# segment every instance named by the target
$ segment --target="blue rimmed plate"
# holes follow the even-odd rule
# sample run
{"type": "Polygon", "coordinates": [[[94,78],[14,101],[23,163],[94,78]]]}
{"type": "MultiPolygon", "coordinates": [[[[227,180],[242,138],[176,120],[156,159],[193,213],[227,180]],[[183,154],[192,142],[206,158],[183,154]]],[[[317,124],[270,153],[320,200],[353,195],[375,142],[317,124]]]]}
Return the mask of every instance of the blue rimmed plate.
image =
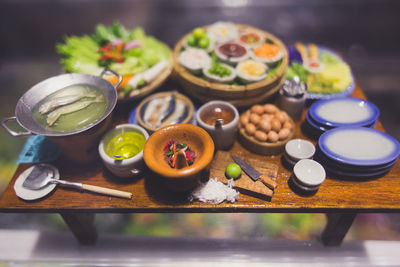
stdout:
{"type": "Polygon", "coordinates": [[[306,115],[306,121],[309,125],[310,126],[315,130],[321,134],[325,132],[326,131],[330,130],[331,129],[324,126],[319,125],[313,120],[312,119],[310,116],[309,112],[307,112],[306,115]]]}
{"type": "Polygon", "coordinates": [[[320,137],[318,143],[320,149],[324,155],[338,162],[358,166],[362,166],[383,165],[395,160],[399,157],[400,151],[400,146],[398,141],[389,135],[375,129],[363,127],[340,127],[325,132],[320,137]]]}
{"type": "Polygon", "coordinates": [[[378,177],[382,176],[388,172],[389,170],[390,172],[391,167],[388,167],[388,168],[376,171],[362,172],[355,172],[340,170],[336,168],[332,168],[328,166],[324,166],[328,174],[335,176],[351,178],[363,178],[378,177]]]}
{"type": "Polygon", "coordinates": [[[327,127],[358,126],[362,126],[371,125],[375,123],[379,116],[380,112],[376,105],[369,101],[358,98],[350,97],[338,98],[318,101],[312,104],[309,110],[309,116],[316,122],[327,127]]]}
{"type": "Polygon", "coordinates": [[[327,167],[345,172],[354,173],[365,173],[376,172],[385,170],[389,169],[393,167],[397,160],[397,159],[394,160],[382,165],[360,166],[349,165],[338,162],[331,159],[326,156],[322,153],[318,147],[317,147],[314,159],[322,164],[322,165],[327,167]]]}

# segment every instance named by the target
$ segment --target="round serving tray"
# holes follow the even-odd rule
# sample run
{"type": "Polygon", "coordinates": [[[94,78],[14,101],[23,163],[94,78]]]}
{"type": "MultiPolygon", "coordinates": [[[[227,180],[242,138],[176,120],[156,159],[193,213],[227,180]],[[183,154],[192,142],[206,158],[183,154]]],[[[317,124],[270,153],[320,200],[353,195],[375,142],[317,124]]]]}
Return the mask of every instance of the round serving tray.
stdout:
{"type": "MultiPolygon", "coordinates": [[[[178,57],[183,47],[183,43],[190,34],[189,33],[182,37],[175,46],[173,51],[174,69],[176,73],[177,79],[187,93],[202,102],[206,102],[210,100],[216,99],[228,101],[238,107],[250,106],[250,105],[261,102],[260,96],[264,100],[269,98],[278,91],[284,76],[288,63],[288,56],[286,46],[277,38],[273,35],[267,32],[248,25],[239,24],[235,24],[240,31],[253,30],[262,33],[266,38],[268,40],[280,47],[284,54],[279,68],[274,75],[261,81],[245,85],[233,85],[210,82],[192,74],[177,61],[178,57]],[[245,104],[240,103],[244,100],[245,104]]],[[[210,26],[204,26],[205,30],[210,26]]]]}

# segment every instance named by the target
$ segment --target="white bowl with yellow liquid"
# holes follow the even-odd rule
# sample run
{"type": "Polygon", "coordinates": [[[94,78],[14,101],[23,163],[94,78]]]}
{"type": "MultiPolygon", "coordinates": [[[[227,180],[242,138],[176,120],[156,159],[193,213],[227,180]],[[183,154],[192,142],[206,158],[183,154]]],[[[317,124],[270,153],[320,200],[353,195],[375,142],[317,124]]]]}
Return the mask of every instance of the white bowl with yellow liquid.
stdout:
{"type": "Polygon", "coordinates": [[[120,124],[105,134],[99,144],[98,148],[99,154],[106,168],[115,175],[121,177],[132,177],[137,175],[144,170],[145,166],[143,159],[143,151],[144,145],[149,136],[146,130],[138,125],[130,124],[120,124]]]}

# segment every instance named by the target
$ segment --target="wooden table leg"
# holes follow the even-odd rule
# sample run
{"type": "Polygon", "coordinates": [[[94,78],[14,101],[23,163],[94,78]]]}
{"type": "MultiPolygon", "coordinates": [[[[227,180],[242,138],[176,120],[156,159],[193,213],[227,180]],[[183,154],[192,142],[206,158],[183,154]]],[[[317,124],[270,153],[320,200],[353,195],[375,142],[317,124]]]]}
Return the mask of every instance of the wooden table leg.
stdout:
{"type": "Polygon", "coordinates": [[[346,214],[326,214],[327,218],[327,224],[323,232],[321,237],[322,241],[325,246],[340,246],[344,238],[352,224],[357,214],[353,213],[348,213],[346,214]]]}
{"type": "Polygon", "coordinates": [[[94,226],[94,222],[95,214],[93,213],[60,213],[60,214],[70,229],[81,245],[94,245],[97,239],[97,232],[94,226]]]}

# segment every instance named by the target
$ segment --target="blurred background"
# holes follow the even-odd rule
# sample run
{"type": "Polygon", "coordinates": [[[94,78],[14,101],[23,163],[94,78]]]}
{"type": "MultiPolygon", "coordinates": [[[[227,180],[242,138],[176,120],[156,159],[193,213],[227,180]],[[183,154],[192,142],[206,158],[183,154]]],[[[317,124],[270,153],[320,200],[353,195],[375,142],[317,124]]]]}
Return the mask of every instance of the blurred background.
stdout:
{"type": "MultiPolygon", "coordinates": [[[[92,33],[96,24],[101,23],[108,25],[118,21],[129,29],[142,25],[146,32],[173,47],[180,37],[195,27],[220,21],[231,21],[255,26],[272,33],[288,45],[297,41],[321,44],[338,51],[350,65],[357,81],[366,94],[381,110],[381,121],[388,133],[400,140],[400,74],[400,35],[396,32],[400,22],[400,1],[350,0],[346,1],[328,0],[271,0],[267,1],[245,0],[185,0],[131,0],[1,0],[0,8],[0,118],[13,116],[16,103],[20,96],[33,85],[62,71],[55,49],[55,43],[62,42],[65,35],[80,35],[92,33]]],[[[321,214],[132,214],[128,215],[102,214],[97,216],[95,223],[99,231],[122,234],[169,236],[191,236],[223,238],[229,237],[304,240],[316,239],[325,225],[325,216],[321,214]]],[[[400,240],[400,216],[396,214],[361,214],[357,218],[345,240],[377,239],[382,240],[400,240]]],[[[33,214],[0,214],[0,229],[53,229],[57,231],[68,231],[59,215],[33,214]]],[[[13,138],[0,128],[0,195],[11,178],[16,168],[15,161],[24,143],[25,138],[13,138]]]]}

